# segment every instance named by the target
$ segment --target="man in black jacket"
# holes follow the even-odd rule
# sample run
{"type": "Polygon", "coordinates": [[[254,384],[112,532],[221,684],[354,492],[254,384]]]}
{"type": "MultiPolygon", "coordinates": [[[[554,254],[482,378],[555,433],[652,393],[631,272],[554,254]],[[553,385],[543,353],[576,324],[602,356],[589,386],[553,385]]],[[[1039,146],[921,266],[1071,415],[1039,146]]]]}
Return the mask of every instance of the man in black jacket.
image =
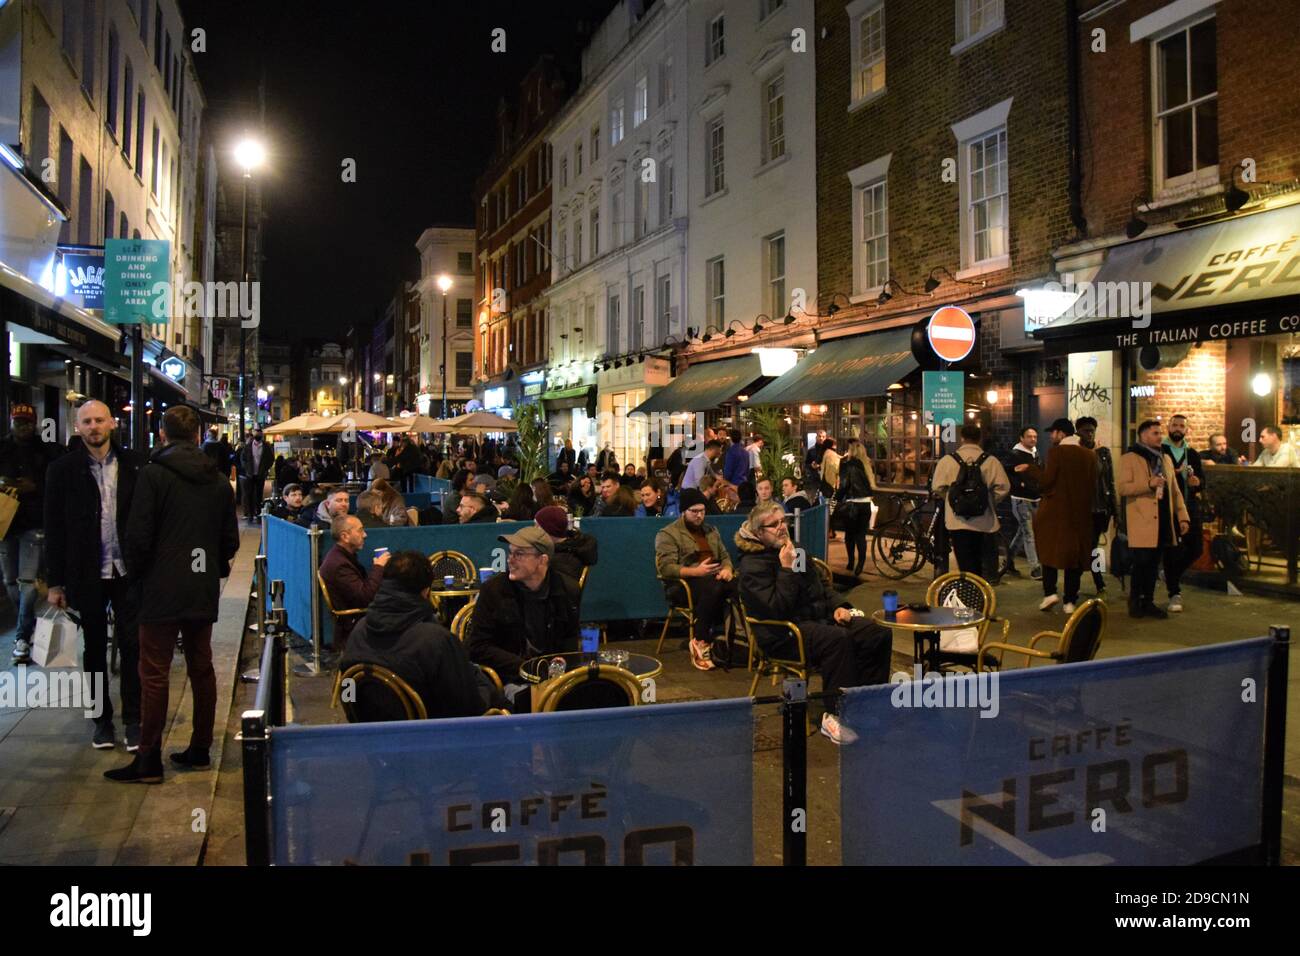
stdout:
{"type": "Polygon", "coordinates": [[[1004,573],[1019,577],[1019,573],[1014,564],[1014,554],[1018,543],[1023,544],[1024,553],[1029,564],[1031,576],[1036,580],[1041,579],[1042,570],[1039,562],[1033,528],[1033,518],[1041,500],[1041,494],[1038,481],[1029,470],[1017,471],[1016,466],[1023,464],[1037,466],[1042,464],[1037,451],[1038,431],[1033,425],[1027,425],[1022,428],[1018,443],[1012,450],[1005,462],[1005,469],[1011,484],[1010,498],[1012,511],[1017,521],[1017,530],[1007,549],[1007,559],[1004,573]]]}
{"type": "Polygon", "coordinates": [[[202,447],[203,452],[211,458],[218,472],[224,476],[228,477],[232,462],[233,454],[230,443],[226,437],[220,434],[218,426],[214,425],[209,430],[209,437],[204,443],[202,447]]]}
{"type": "Polygon", "coordinates": [[[115,743],[107,648],[107,606],[113,608],[115,640],[121,655],[121,704],[127,751],[136,752],[140,735],[140,687],[135,597],[126,577],[124,543],[141,459],[135,452],[120,448],[113,439],[115,421],[106,403],[90,399],[76,411],[77,432],[81,439],[69,452],[51,463],[47,469],[44,523],[46,533],[48,600],[53,607],[74,609],[80,616],[84,640],[84,670],[103,708],[94,722],[92,747],[111,750],[115,743]]]}
{"type": "Polygon", "coordinates": [[[1187,441],[1187,418],[1181,414],[1175,414],[1168,421],[1166,438],[1163,443],[1163,449],[1173,462],[1177,479],[1190,519],[1190,531],[1180,539],[1179,547],[1166,550],[1164,556],[1164,572],[1169,599],[1168,612],[1175,613],[1182,612],[1181,577],[1199,557],[1203,549],[1202,521],[1200,503],[1204,474],[1199,452],[1187,441]]]}
{"type": "Polygon", "coordinates": [[[251,432],[250,438],[241,449],[238,456],[239,472],[243,486],[244,518],[249,521],[257,520],[261,508],[262,494],[266,477],[270,472],[273,462],[273,451],[263,440],[263,434],[259,427],[251,432]]]}
{"type": "MultiPolygon", "coordinates": [[[[383,570],[382,581],[365,614],[353,629],[339,664],[341,671],[359,662],[384,666],[406,681],[417,692],[430,718],[479,716],[493,704],[492,686],[468,658],[464,647],[438,620],[428,597],[434,577],[427,557],[415,550],[393,553],[383,570]]],[[[372,701],[361,695],[356,701],[365,720],[402,719],[384,705],[393,699],[387,694],[372,701]]]]}
{"type": "Polygon", "coordinates": [[[550,535],[535,525],[497,539],[508,545],[508,573],[494,575],[482,586],[472,619],[469,641],[470,660],[494,669],[506,685],[506,697],[511,700],[516,713],[529,710],[529,695],[519,669],[526,660],[546,654],[576,651],[579,645],[579,596],[576,580],[550,569],[555,550],[550,535]]]}
{"type": "MultiPolygon", "coordinates": [[[[798,553],[787,532],[785,512],[781,505],[775,502],[756,506],[734,537],[740,553],[739,588],[747,616],[760,619],[788,621],[800,627],[808,663],[820,672],[826,692],[888,682],[893,637],[888,630],[874,623],[828,588],[810,561],[804,569],[795,571],[798,553]]],[[[784,628],[758,626],[754,637],[766,652],[788,660],[798,655],[793,636],[784,628]]],[[[838,745],[849,736],[837,721],[835,699],[830,698],[821,725],[822,733],[838,745]]]]}
{"type": "Polygon", "coordinates": [[[175,765],[200,769],[208,767],[216,710],[216,684],[211,651],[212,624],[217,620],[221,585],[240,544],[231,486],[196,445],[200,421],[192,408],[177,404],[163,415],[162,434],[166,444],[151,455],[150,460],[139,472],[126,541],[126,567],[133,586],[140,589],[139,634],[142,695],[140,748],[132,765],[104,774],[117,782],[162,782],[161,742],[168,705],[170,667],[179,632],[182,640],[193,697],[193,728],[189,747],[170,756],[175,765]]]}
{"type": "Polygon", "coordinates": [[[31,405],[19,403],[12,406],[10,414],[11,434],[0,441],[0,485],[17,489],[18,508],[6,533],[0,543],[0,565],[9,599],[17,612],[18,622],[13,657],[16,662],[26,661],[30,654],[30,644],[35,628],[36,580],[42,561],[43,537],[42,532],[45,477],[48,464],[64,453],[57,443],[44,441],[37,432],[35,410],[31,405]]]}

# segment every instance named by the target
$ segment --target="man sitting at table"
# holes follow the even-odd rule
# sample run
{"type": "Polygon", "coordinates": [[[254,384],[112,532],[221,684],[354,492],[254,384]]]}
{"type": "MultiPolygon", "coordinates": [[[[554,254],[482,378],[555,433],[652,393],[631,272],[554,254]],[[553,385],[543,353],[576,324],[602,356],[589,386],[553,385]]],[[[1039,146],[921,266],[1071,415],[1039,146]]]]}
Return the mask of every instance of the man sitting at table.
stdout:
{"type": "MultiPolygon", "coordinates": [[[[759,619],[788,621],[797,625],[802,635],[808,664],[818,670],[827,693],[845,688],[888,682],[893,639],[889,630],[872,622],[825,585],[812,562],[805,559],[805,569],[796,571],[797,550],[788,533],[784,508],[777,502],[756,505],[734,539],[741,553],[739,575],[740,594],[747,616],[759,619]]],[[[794,636],[786,629],[773,626],[755,626],[755,638],[765,652],[784,660],[798,657],[794,636]]],[[[820,731],[838,745],[846,738],[836,716],[836,700],[829,698],[820,731]]]]}
{"type": "Polygon", "coordinates": [[[493,668],[506,686],[505,693],[516,713],[527,712],[530,702],[526,684],[519,671],[525,660],[544,655],[575,651],[579,648],[579,597],[577,581],[550,568],[556,551],[551,537],[542,528],[534,526],[497,538],[508,546],[507,573],[494,575],[481,586],[468,636],[469,656],[475,663],[493,668]]]}
{"type": "Polygon", "coordinates": [[[786,476],[781,480],[783,506],[788,513],[792,513],[796,510],[807,510],[812,507],[809,499],[800,489],[796,478],[786,476]]]}
{"type": "Polygon", "coordinates": [[[597,539],[592,535],[568,528],[568,516],[562,508],[553,505],[539,509],[534,518],[536,525],[547,533],[553,542],[555,553],[551,563],[552,570],[568,575],[575,581],[579,580],[584,569],[597,564],[598,548],[597,539]]]}
{"type": "Polygon", "coordinates": [[[356,516],[365,528],[378,528],[387,527],[383,514],[383,501],[380,495],[372,491],[365,491],[358,495],[356,503],[356,516]]]}
{"type": "MultiPolygon", "coordinates": [[[[331,530],[336,542],[322,561],[319,570],[334,609],[338,611],[369,607],[379,588],[385,566],[391,557],[387,553],[375,558],[371,569],[368,573],[358,559],[357,554],[365,543],[366,533],[360,518],[350,515],[333,518],[331,530]]],[[[335,620],[333,649],[340,651],[345,647],[356,620],[353,616],[335,620]]]]}
{"type": "Polygon", "coordinates": [[[655,539],[655,566],[658,577],[663,581],[668,601],[675,606],[686,606],[686,592],[681,582],[688,582],[695,620],[694,632],[691,636],[690,649],[693,666],[706,671],[715,668],[711,658],[712,635],[722,628],[729,601],[736,595],[735,576],[730,557],[716,528],[706,523],[706,498],[698,488],[686,488],[678,496],[682,516],[659,531],[655,539]]]}
{"type": "Polygon", "coordinates": [[[478,523],[492,523],[498,520],[499,515],[494,505],[490,503],[485,495],[474,492],[467,492],[462,494],[456,510],[459,524],[478,523]]]}
{"type": "Polygon", "coordinates": [[[305,509],[300,519],[300,523],[308,527],[316,525],[326,529],[331,528],[334,518],[348,515],[349,511],[350,498],[347,491],[339,489],[328,493],[315,510],[305,509]]]}
{"type": "Polygon", "coordinates": [[[271,507],[270,515],[295,523],[302,521],[304,511],[304,494],[301,485],[293,482],[284,486],[281,499],[275,502],[271,507]]]}
{"type": "MultiPolygon", "coordinates": [[[[383,666],[407,682],[420,698],[430,718],[478,716],[494,705],[495,689],[481,670],[471,663],[462,643],[438,622],[429,598],[434,576],[427,557],[416,551],[405,551],[383,556],[382,578],[366,613],[355,626],[339,664],[341,671],[361,662],[383,666]]],[[[368,714],[364,695],[357,702],[367,719],[401,719],[403,714],[378,705],[368,714]]]]}

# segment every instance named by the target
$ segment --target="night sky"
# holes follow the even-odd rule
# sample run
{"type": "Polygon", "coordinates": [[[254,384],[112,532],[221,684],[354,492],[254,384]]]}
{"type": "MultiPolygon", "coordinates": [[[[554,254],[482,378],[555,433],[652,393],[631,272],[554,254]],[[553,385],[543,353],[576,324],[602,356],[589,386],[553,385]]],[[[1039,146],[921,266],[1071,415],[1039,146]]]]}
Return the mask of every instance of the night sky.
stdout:
{"type": "MultiPolygon", "coordinates": [[[[473,225],[473,184],[490,159],[499,97],[514,97],[518,81],[542,53],[552,53],[576,75],[579,52],[578,23],[585,19],[595,27],[615,0],[568,0],[532,3],[393,0],[367,4],[287,0],[181,0],[187,31],[200,26],[207,31],[207,52],[193,54],[209,107],[209,119],[246,116],[248,129],[256,130],[257,81],[265,76],[268,167],[262,174],[268,213],[262,295],[263,334],[280,339],[342,334],[350,322],[369,319],[386,304],[399,278],[419,275],[415,240],[429,225],[473,225]],[[505,28],[507,52],[490,51],[491,30],[505,28]],[[356,159],[356,183],[342,182],[342,160],[356,159]]],[[[239,132],[223,129],[216,148],[239,132]]]]}

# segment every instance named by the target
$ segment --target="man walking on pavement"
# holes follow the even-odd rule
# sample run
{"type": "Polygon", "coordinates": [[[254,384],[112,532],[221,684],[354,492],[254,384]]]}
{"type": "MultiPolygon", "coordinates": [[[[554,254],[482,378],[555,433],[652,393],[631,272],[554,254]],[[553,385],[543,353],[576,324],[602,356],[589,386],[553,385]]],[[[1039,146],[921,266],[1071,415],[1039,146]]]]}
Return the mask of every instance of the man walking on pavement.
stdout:
{"type": "Polygon", "coordinates": [[[1164,557],[1165,582],[1169,597],[1168,612],[1175,613],[1182,612],[1181,577],[1199,557],[1203,548],[1203,542],[1200,505],[1200,491],[1204,476],[1200,454],[1186,441],[1187,419],[1183,414],[1177,414],[1168,419],[1168,436],[1162,444],[1163,451],[1170,458],[1189,517],[1189,527],[1178,548],[1166,551],[1164,557]]]}
{"type": "MultiPolygon", "coordinates": [[[[1119,513],[1115,485],[1115,470],[1110,448],[1096,445],[1097,420],[1089,415],[1076,420],[1075,427],[1082,446],[1094,452],[1098,465],[1097,484],[1092,506],[1093,538],[1091,549],[1095,556],[1102,535],[1107,533],[1113,520],[1118,521],[1119,513]]],[[[1104,597],[1106,592],[1104,571],[1097,570],[1094,563],[1091,572],[1097,597],[1104,597]]]]}
{"type": "Polygon", "coordinates": [[[1010,482],[1001,463],[981,448],[981,428],[975,424],[965,424],[960,431],[961,443],[957,451],[945,456],[936,464],[932,482],[932,492],[945,498],[945,525],[961,572],[982,575],[986,536],[994,534],[1001,527],[995,506],[1010,494],[1010,482]]]}
{"type": "Polygon", "coordinates": [[[1037,480],[1024,470],[1018,469],[1019,465],[1039,465],[1040,461],[1037,450],[1038,430],[1029,424],[1022,428],[1018,443],[1013,449],[1007,461],[1008,476],[1011,483],[1011,494],[1012,510],[1017,522],[1017,530],[1008,547],[1007,560],[1004,573],[1019,577],[1019,572],[1014,565],[1014,555],[1018,544],[1023,544],[1024,553],[1030,568],[1030,576],[1037,581],[1042,575],[1033,530],[1033,518],[1039,504],[1041,495],[1037,480]]]}
{"type": "Polygon", "coordinates": [[[1037,479],[1041,493],[1041,502],[1035,517],[1035,534],[1043,568],[1042,580],[1044,597],[1038,609],[1049,612],[1060,600],[1057,594],[1058,570],[1064,570],[1064,612],[1069,615],[1076,609],[1083,570],[1091,564],[1093,534],[1092,509],[1097,479],[1097,466],[1095,454],[1082,446],[1071,421],[1062,417],[1052,423],[1048,433],[1053,445],[1047,457],[1046,470],[1030,464],[1018,464],[1015,469],[1037,479]]]}
{"type": "Polygon", "coordinates": [[[0,563],[8,596],[17,613],[17,627],[13,658],[16,663],[29,660],[31,640],[35,629],[37,596],[36,581],[43,559],[43,504],[47,465],[62,454],[63,448],[56,443],[44,441],[37,433],[35,410],[30,404],[18,403],[10,408],[10,435],[0,440],[0,487],[14,488],[17,492],[18,508],[6,533],[0,543],[0,563]]]}
{"type": "Polygon", "coordinates": [[[169,672],[179,632],[193,697],[193,730],[188,748],[171,754],[172,763],[182,768],[207,769],[214,728],[217,691],[211,651],[212,624],[217,620],[222,577],[226,577],[239,546],[239,533],[230,486],[198,447],[199,419],[193,408],[178,404],[163,415],[162,434],[166,445],[154,452],[138,476],[126,542],[126,566],[132,584],[142,597],[138,616],[142,694],[140,749],[131,765],[105,773],[106,778],[119,782],[158,783],[163,777],[161,747],[169,695],[169,672]]]}
{"type": "Polygon", "coordinates": [[[253,522],[258,520],[261,508],[262,494],[266,478],[272,466],[273,456],[263,441],[263,435],[260,428],[256,428],[251,432],[250,439],[239,452],[239,473],[244,484],[243,495],[245,520],[253,522]]]}
{"type": "Polygon", "coordinates": [[[1173,462],[1163,450],[1161,439],[1161,422],[1148,419],[1139,425],[1137,442],[1121,457],[1116,489],[1125,502],[1126,528],[1133,564],[1129,611],[1131,617],[1167,618],[1167,612],[1154,604],[1154,593],[1159,566],[1165,551],[1178,545],[1180,536],[1189,530],[1190,520],[1177,480],[1169,481],[1174,472],[1173,462]]]}
{"type": "Polygon", "coordinates": [[[141,466],[140,455],[120,447],[114,439],[115,420],[105,402],[90,399],[76,411],[77,433],[82,440],[47,467],[44,517],[47,553],[48,603],[57,608],[69,608],[79,613],[84,640],[84,671],[103,709],[94,722],[92,747],[112,750],[115,741],[108,661],[107,608],[113,609],[115,642],[121,654],[121,705],[127,751],[137,752],[140,738],[140,687],[135,597],[128,585],[123,547],[138,472],[141,466]]]}

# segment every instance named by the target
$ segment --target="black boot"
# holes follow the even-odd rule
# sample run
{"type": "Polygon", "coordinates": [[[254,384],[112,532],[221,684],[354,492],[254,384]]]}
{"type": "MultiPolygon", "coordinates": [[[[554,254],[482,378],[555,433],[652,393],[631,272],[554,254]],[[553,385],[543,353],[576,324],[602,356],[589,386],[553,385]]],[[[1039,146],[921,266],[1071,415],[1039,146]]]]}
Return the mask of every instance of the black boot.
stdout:
{"type": "Polygon", "coordinates": [[[1167,612],[1150,601],[1146,601],[1141,607],[1142,616],[1163,620],[1169,617],[1167,612]]]}
{"type": "Polygon", "coordinates": [[[1128,606],[1129,616],[1133,618],[1141,618],[1145,616],[1145,606],[1140,596],[1135,593],[1130,593],[1129,597],[1128,606]]]}
{"type": "Polygon", "coordinates": [[[169,758],[173,764],[179,767],[193,769],[208,769],[210,765],[209,749],[196,749],[192,744],[186,750],[172,753],[169,758]]]}
{"type": "Polygon", "coordinates": [[[138,752],[130,765],[103,773],[106,778],[115,782],[132,783],[145,783],[154,784],[163,782],[163,769],[160,750],[155,750],[150,753],[138,752]]]}

